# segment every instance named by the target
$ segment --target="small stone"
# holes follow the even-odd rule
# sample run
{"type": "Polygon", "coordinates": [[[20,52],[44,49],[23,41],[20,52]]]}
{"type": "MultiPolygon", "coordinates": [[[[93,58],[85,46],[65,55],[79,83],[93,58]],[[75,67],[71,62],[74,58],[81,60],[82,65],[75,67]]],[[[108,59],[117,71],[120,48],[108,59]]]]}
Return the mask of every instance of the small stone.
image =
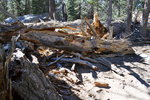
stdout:
{"type": "Polygon", "coordinates": [[[147,82],[150,83],[150,79],[147,79],[147,82]]]}

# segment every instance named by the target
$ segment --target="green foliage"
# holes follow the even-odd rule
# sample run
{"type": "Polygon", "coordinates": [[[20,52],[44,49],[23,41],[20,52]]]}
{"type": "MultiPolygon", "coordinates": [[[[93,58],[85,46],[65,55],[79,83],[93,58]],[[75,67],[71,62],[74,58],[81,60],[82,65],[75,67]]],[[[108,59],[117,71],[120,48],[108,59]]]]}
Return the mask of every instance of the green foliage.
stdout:
{"type": "Polygon", "coordinates": [[[75,20],[76,18],[76,13],[77,13],[75,9],[76,5],[75,4],[76,0],[68,0],[67,3],[67,9],[68,13],[67,11],[68,15],[68,19],[71,20],[75,20]]]}
{"type": "MultiPolygon", "coordinates": [[[[67,10],[68,20],[73,20],[86,17],[91,18],[92,18],[94,11],[97,11],[100,15],[101,20],[103,20],[105,21],[107,17],[108,1],[109,0],[56,0],[56,17],[57,19],[61,19],[62,15],[61,6],[62,2],[66,2],[65,3],[67,7],[67,10]]],[[[26,14],[37,14],[48,13],[49,11],[49,0],[2,0],[0,3],[4,3],[1,5],[4,5],[5,9],[9,12],[17,16],[23,15],[26,14]]],[[[127,0],[112,0],[113,17],[114,21],[116,19],[125,19],[126,14],[127,0]]],[[[135,0],[134,3],[133,10],[142,10],[144,2],[144,0],[135,0]]],[[[0,20],[1,20],[7,17],[6,16],[2,14],[0,14],[0,20]]]]}
{"type": "MultiPolygon", "coordinates": [[[[2,2],[0,0],[0,6],[3,5],[3,8],[7,9],[6,5],[8,4],[4,2],[2,2]]],[[[0,14],[0,21],[4,20],[6,17],[4,14],[0,14]]]]}
{"type": "Polygon", "coordinates": [[[35,14],[41,14],[43,12],[43,8],[42,10],[43,6],[43,2],[42,1],[44,0],[32,0],[32,13],[35,14]]]}

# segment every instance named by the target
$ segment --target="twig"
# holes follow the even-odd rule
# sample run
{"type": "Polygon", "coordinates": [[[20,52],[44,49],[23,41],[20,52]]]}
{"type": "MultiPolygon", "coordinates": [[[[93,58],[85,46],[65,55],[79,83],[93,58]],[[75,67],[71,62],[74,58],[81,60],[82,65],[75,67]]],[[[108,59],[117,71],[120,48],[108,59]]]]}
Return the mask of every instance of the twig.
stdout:
{"type": "Polygon", "coordinates": [[[57,58],[56,59],[55,61],[48,64],[47,66],[50,66],[56,63],[65,56],[64,53],[63,55],[57,58]]]}
{"type": "Polygon", "coordinates": [[[79,59],[80,58],[63,58],[61,59],[60,60],[60,61],[65,62],[69,62],[76,63],[88,66],[94,70],[98,70],[98,67],[87,61],[79,59]]]}
{"type": "Polygon", "coordinates": [[[98,61],[94,59],[87,57],[83,57],[81,54],[77,53],[70,53],[84,60],[86,60],[93,63],[98,63],[98,61]]]}

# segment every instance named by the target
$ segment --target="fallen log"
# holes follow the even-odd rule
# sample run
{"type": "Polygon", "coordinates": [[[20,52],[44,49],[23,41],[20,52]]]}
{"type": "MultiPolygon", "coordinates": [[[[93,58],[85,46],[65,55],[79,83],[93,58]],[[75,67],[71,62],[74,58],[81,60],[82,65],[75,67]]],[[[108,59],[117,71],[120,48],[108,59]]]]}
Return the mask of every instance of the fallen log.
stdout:
{"type": "Polygon", "coordinates": [[[80,58],[63,58],[58,61],[65,62],[78,63],[79,64],[88,66],[92,69],[94,70],[98,70],[98,67],[95,65],[87,61],[79,59],[80,58]]]}
{"type": "Polygon", "coordinates": [[[78,36],[66,34],[57,32],[47,31],[43,31],[33,30],[35,31],[31,31],[24,33],[21,34],[21,39],[24,40],[47,46],[52,47],[69,51],[85,53],[109,53],[107,54],[111,53],[126,54],[130,54],[134,53],[134,52],[130,46],[131,46],[131,43],[127,40],[108,40],[102,39],[98,37],[96,37],[94,41],[95,43],[93,46],[93,39],[92,39],[85,37],[78,36]]]}
{"type": "Polygon", "coordinates": [[[11,59],[12,56],[15,49],[15,42],[16,42],[18,38],[14,36],[13,36],[11,40],[12,42],[11,46],[12,44],[12,46],[9,54],[6,56],[5,51],[4,51],[2,46],[0,43],[0,96],[1,100],[13,100],[12,93],[12,87],[11,80],[9,76],[10,75],[9,72],[9,66],[11,59]]]}
{"type": "MultiPolygon", "coordinates": [[[[12,83],[12,87],[15,92],[22,98],[25,100],[43,100],[41,99],[50,100],[62,100],[62,98],[57,92],[54,87],[54,85],[50,82],[51,81],[47,79],[39,68],[39,66],[30,62],[24,57],[20,59],[21,64],[16,66],[19,66],[20,69],[17,72],[21,73],[21,75],[17,76],[14,77],[18,77],[17,80],[13,80],[12,83]]],[[[16,75],[18,75],[17,73],[16,75]]]]}
{"type": "Polygon", "coordinates": [[[6,60],[5,56],[4,51],[0,43],[0,99],[3,100],[12,100],[12,96],[11,85],[11,81],[8,77],[8,72],[9,72],[7,67],[9,66],[5,66],[5,58],[6,60]]]}

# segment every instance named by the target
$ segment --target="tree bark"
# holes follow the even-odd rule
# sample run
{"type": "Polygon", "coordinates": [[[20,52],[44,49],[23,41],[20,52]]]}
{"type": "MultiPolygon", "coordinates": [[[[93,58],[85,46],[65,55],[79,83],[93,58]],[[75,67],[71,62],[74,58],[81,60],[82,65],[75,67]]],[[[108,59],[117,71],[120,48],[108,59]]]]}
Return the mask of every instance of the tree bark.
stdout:
{"type": "Polygon", "coordinates": [[[120,6],[120,0],[117,0],[115,3],[116,6],[118,11],[117,16],[120,17],[121,13],[121,9],[120,8],[121,4],[120,6]]]}
{"type": "Polygon", "coordinates": [[[133,4],[133,0],[128,0],[127,5],[127,13],[126,26],[126,33],[127,35],[131,34],[131,29],[132,15],[132,10],[133,4]]]}
{"type": "Polygon", "coordinates": [[[30,0],[25,0],[25,12],[23,13],[28,14],[29,14],[31,9],[30,2],[30,0]]]}
{"type": "Polygon", "coordinates": [[[12,100],[12,96],[11,85],[11,80],[9,78],[9,73],[8,66],[4,66],[7,64],[5,64],[6,62],[6,57],[4,53],[4,51],[1,44],[0,45],[0,99],[3,100],[12,100]]]}
{"type": "Polygon", "coordinates": [[[143,36],[147,36],[148,35],[147,32],[147,27],[148,21],[150,10],[150,0],[145,0],[145,2],[142,16],[141,30],[141,34],[143,34],[143,36]]]}
{"type": "MultiPolygon", "coordinates": [[[[61,96],[59,95],[55,89],[53,84],[50,81],[50,80],[45,77],[41,70],[40,70],[38,65],[32,63],[25,58],[27,57],[22,57],[24,58],[20,58],[20,62],[22,62],[18,65],[20,69],[19,70],[21,74],[19,78],[18,76],[15,77],[18,77],[18,81],[17,79],[12,81],[12,86],[14,87],[12,87],[15,92],[16,93],[24,100],[63,100],[61,96]]],[[[17,66],[13,66],[14,68],[17,66]]]]}
{"type": "Polygon", "coordinates": [[[107,53],[126,54],[130,54],[134,53],[131,47],[130,48],[131,44],[129,41],[125,40],[103,40],[100,38],[96,37],[94,41],[94,43],[92,39],[88,39],[85,37],[83,37],[72,35],[55,32],[51,32],[48,30],[31,30],[26,33],[22,34],[21,39],[24,40],[32,42],[37,44],[41,44],[46,46],[53,47],[55,48],[64,50],[69,51],[84,53],[107,53]]]}
{"type": "Polygon", "coordinates": [[[55,20],[57,18],[55,17],[56,11],[56,7],[55,0],[49,0],[49,15],[51,19],[55,20]]]}
{"type": "Polygon", "coordinates": [[[112,19],[112,0],[109,0],[108,7],[108,12],[107,10],[108,14],[107,23],[107,27],[109,27],[111,23],[112,19]]]}
{"type": "Polygon", "coordinates": [[[63,1],[62,6],[62,17],[63,17],[62,21],[67,21],[67,12],[65,3],[63,1]]]}

